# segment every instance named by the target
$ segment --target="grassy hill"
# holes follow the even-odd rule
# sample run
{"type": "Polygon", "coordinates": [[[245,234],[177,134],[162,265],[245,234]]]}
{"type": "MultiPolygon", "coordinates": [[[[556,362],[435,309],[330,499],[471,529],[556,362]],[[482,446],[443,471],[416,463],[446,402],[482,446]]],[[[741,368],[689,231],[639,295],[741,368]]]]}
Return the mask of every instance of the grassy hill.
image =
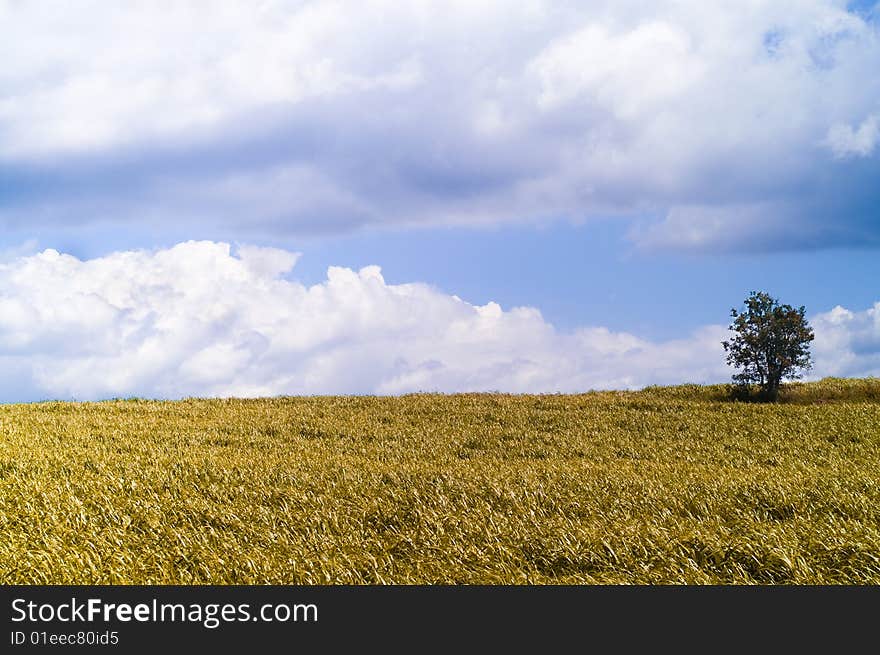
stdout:
{"type": "Polygon", "coordinates": [[[123,400],[94,403],[51,402],[0,407],[0,583],[490,583],[880,583],[880,379],[833,380],[789,386],[777,406],[727,402],[724,386],[652,387],[642,391],[533,396],[490,394],[195,400],[171,402],[123,400]]]}

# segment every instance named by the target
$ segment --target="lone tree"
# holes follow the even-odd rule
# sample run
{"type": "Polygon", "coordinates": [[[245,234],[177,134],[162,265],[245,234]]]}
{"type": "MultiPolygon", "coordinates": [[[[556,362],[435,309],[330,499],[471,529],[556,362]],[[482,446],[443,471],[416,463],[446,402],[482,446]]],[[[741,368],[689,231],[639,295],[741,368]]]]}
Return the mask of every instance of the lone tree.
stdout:
{"type": "Polygon", "coordinates": [[[808,344],[814,339],[814,332],[805,319],[805,307],[796,309],[789,305],[783,305],[766,293],[753,291],[745,301],[744,311],[730,310],[734,321],[728,328],[736,333],[734,337],[721,343],[727,353],[726,363],[742,371],[732,376],[734,381],[747,389],[752,384],[759,384],[762,399],[776,402],[783,378],[796,379],[801,377],[800,370],[809,370],[812,365],[808,344]]]}

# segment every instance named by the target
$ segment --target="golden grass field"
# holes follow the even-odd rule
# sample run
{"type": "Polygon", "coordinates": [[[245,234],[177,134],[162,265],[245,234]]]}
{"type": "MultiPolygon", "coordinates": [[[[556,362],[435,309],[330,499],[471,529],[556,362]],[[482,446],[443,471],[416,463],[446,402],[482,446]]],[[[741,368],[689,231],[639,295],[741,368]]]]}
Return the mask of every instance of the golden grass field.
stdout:
{"type": "Polygon", "coordinates": [[[486,394],[161,401],[119,400],[95,403],[51,402],[0,406],[0,582],[7,584],[170,584],[479,583],[574,584],[880,583],[880,379],[826,381],[788,386],[777,406],[726,401],[725,386],[649,388],[643,391],[534,396],[486,394]]]}

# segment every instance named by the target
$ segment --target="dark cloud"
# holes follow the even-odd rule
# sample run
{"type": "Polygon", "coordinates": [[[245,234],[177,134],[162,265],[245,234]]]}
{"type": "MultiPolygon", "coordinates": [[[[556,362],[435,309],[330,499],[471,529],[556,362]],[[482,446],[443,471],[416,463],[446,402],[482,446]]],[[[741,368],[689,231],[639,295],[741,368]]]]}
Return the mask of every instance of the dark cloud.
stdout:
{"type": "MultiPolygon", "coordinates": [[[[351,10],[337,3],[272,4],[260,15],[243,4],[230,12],[237,20],[206,17],[202,42],[174,61],[131,37],[132,43],[117,38],[120,14],[67,17],[83,34],[82,48],[106,46],[104,59],[81,56],[53,33],[65,20],[49,25],[23,9],[10,18],[40,43],[56,43],[57,51],[30,49],[10,35],[19,68],[0,76],[0,220],[8,229],[50,233],[94,225],[168,235],[229,239],[344,232],[378,226],[521,222],[617,215],[635,219],[632,237],[640,247],[708,251],[798,249],[880,245],[880,140],[873,128],[880,113],[880,38],[863,2],[847,13],[835,3],[817,0],[810,3],[763,3],[706,14],[702,3],[595,3],[589,7],[546,4],[412,11],[351,10]]],[[[174,19],[141,7],[139,20],[176,39],[174,19]]]]}

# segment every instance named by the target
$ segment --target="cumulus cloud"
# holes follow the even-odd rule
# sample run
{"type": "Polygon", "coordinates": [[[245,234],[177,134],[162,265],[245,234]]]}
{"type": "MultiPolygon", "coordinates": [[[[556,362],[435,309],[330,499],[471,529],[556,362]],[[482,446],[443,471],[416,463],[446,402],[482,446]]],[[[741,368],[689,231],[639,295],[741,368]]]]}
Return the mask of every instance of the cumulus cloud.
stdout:
{"type": "MultiPolygon", "coordinates": [[[[6,401],[52,398],[96,399],[131,395],[170,398],[190,396],[268,396],[282,394],[395,394],[414,391],[574,392],[598,388],[633,388],[656,383],[725,381],[729,376],[719,344],[726,334],[725,326],[706,326],[676,340],[656,342],[594,326],[563,332],[556,329],[534,307],[501,308],[498,304],[474,305],[422,283],[388,285],[376,265],[354,270],[331,266],[324,281],[308,287],[295,280],[296,254],[272,248],[241,247],[236,251],[223,242],[184,242],[166,250],[118,252],[86,261],[50,249],[0,264],[0,398],[6,401]]],[[[880,304],[860,314],[839,308],[817,317],[817,374],[875,375],[880,369],[880,304]]]]}
{"type": "Polygon", "coordinates": [[[870,308],[859,312],[851,311],[839,306],[826,313],[816,316],[812,321],[816,335],[814,350],[817,363],[815,374],[838,376],[871,376],[880,377],[880,301],[870,308]]]}
{"type": "Polygon", "coordinates": [[[875,12],[852,13],[841,0],[762,0],[746,3],[608,1],[588,2],[447,2],[229,1],[205,9],[203,4],[0,3],[0,57],[9,64],[0,71],[0,183],[5,182],[0,222],[50,225],[101,220],[116,226],[147,219],[157,232],[182,222],[199,227],[199,234],[229,240],[284,233],[351,230],[370,225],[474,224],[616,215],[654,218],[650,227],[632,232],[640,246],[696,248],[811,247],[878,241],[876,213],[880,164],[876,156],[880,39],[875,12]],[[734,212],[741,206],[750,210],[742,220],[734,212]]]}

